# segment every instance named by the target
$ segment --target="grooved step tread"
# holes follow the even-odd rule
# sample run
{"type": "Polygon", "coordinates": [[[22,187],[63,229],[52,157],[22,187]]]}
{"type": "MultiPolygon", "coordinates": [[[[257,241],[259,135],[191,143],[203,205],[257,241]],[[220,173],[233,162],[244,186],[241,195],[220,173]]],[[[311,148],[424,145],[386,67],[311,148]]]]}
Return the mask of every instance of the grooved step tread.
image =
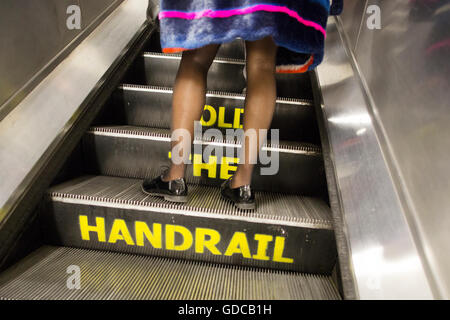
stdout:
{"type": "MultiPolygon", "coordinates": [[[[144,52],[142,55],[143,57],[148,58],[155,57],[153,58],[170,59],[181,60],[182,56],[182,53],[171,53],[149,52],[144,52]]],[[[234,64],[243,65],[243,67],[246,63],[245,59],[232,58],[224,57],[216,57],[213,59],[213,63],[217,63],[234,64]]]]}
{"type": "MultiPolygon", "coordinates": [[[[113,125],[109,126],[95,126],[90,128],[87,133],[97,135],[102,135],[114,137],[120,137],[137,138],[170,142],[171,136],[171,131],[168,129],[132,126],[126,125],[116,126],[113,125]]],[[[275,144],[270,142],[263,145],[262,150],[268,150],[281,152],[302,154],[318,156],[322,156],[321,148],[315,144],[283,140],[275,144]]],[[[211,142],[221,144],[229,144],[234,146],[238,146],[242,144],[237,139],[231,140],[227,140],[225,135],[222,140],[206,140],[203,138],[202,142],[205,143],[211,142]]],[[[199,140],[195,139],[194,143],[200,142],[199,140]]]]}
{"type": "MultiPolygon", "coordinates": [[[[132,91],[151,92],[155,92],[171,94],[173,93],[173,88],[169,87],[148,85],[143,85],[127,83],[123,83],[118,86],[117,90],[132,91]]],[[[313,107],[314,102],[310,99],[291,98],[285,97],[276,97],[276,103],[288,104],[302,106],[313,107]]],[[[207,90],[205,95],[208,97],[217,97],[230,98],[240,100],[245,100],[247,94],[228,92],[207,90]]]]}
{"type": "Polygon", "coordinates": [[[330,209],[322,200],[298,195],[266,192],[255,192],[257,204],[256,210],[241,210],[222,198],[217,187],[188,184],[189,193],[188,202],[184,204],[168,202],[161,197],[155,197],[144,194],[141,190],[142,180],[104,176],[85,176],[51,188],[48,193],[52,200],[73,203],[82,203],[92,205],[120,207],[145,211],[166,212],[174,214],[202,216],[211,218],[226,219],[282,225],[303,227],[317,229],[332,229],[332,225],[330,209]]]}
{"type": "Polygon", "coordinates": [[[232,266],[227,266],[201,262],[194,262],[163,258],[149,257],[117,253],[59,247],[44,246],[0,276],[0,299],[65,300],[124,300],[128,299],[143,300],[242,300],[273,300],[278,299],[311,300],[321,299],[334,300],[340,297],[330,277],[280,271],[274,271],[232,266]],[[77,290],[67,289],[68,266],[80,266],[81,288],[77,290]]]}

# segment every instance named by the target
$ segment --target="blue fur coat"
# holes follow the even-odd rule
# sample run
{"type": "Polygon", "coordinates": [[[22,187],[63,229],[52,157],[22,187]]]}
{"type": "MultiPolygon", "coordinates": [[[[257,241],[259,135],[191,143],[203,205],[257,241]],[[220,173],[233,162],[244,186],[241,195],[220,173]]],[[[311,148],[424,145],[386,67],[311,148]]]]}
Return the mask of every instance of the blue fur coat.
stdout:
{"type": "Polygon", "coordinates": [[[324,41],[326,34],[326,27],[328,16],[338,14],[342,11],[342,0],[216,0],[161,0],[161,7],[159,15],[161,31],[161,44],[164,52],[171,53],[198,48],[209,44],[230,42],[237,38],[252,41],[271,36],[279,47],[277,58],[277,73],[298,73],[305,72],[314,68],[323,61],[324,41]]]}

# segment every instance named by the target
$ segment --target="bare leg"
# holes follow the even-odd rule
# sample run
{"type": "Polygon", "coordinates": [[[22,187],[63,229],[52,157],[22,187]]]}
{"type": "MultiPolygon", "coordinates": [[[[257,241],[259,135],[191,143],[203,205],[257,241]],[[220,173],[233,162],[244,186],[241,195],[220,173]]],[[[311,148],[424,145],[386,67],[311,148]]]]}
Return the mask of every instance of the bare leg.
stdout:
{"type": "MultiPolygon", "coordinates": [[[[200,120],[204,108],[207,82],[207,74],[211,64],[215,57],[220,45],[209,45],[198,49],[184,52],[175,82],[172,105],[172,119],[171,128],[172,132],[178,129],[186,129],[190,134],[190,139],[181,138],[172,142],[172,149],[180,143],[183,149],[187,152],[179,155],[184,159],[188,159],[190,154],[194,132],[194,122],[200,120]]],[[[173,180],[185,177],[186,163],[178,164],[173,163],[163,179],[166,181],[173,180]]]]}
{"type": "MultiPolygon", "coordinates": [[[[247,56],[247,93],[245,105],[244,120],[243,128],[245,132],[251,129],[256,130],[258,143],[258,152],[266,136],[261,135],[259,129],[269,129],[275,108],[276,100],[275,62],[277,47],[271,36],[266,38],[251,42],[246,40],[247,56]]],[[[245,139],[245,162],[239,165],[237,170],[231,181],[231,187],[235,188],[246,185],[250,185],[253,171],[256,160],[251,157],[255,155],[251,151],[249,139],[245,139]]]]}

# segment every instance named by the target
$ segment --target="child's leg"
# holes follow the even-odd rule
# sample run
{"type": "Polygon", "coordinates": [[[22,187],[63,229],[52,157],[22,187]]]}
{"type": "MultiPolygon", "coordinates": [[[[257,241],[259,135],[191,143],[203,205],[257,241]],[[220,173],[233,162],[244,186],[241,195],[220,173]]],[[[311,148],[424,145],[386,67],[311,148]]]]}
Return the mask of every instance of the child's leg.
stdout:
{"type": "MultiPolygon", "coordinates": [[[[180,143],[178,147],[187,152],[179,155],[184,159],[189,159],[194,132],[194,121],[199,121],[204,110],[207,81],[207,74],[211,64],[215,57],[220,45],[209,45],[198,49],[184,52],[175,82],[172,105],[172,119],[171,128],[172,132],[179,129],[183,129],[190,134],[190,138],[182,138],[172,141],[172,149],[180,143]]],[[[172,163],[170,168],[163,179],[166,181],[173,180],[184,177],[186,165],[184,163],[180,164],[176,164],[172,163]]]]}
{"type": "MultiPolygon", "coordinates": [[[[244,120],[243,128],[245,132],[250,129],[256,130],[258,142],[258,152],[266,136],[260,134],[259,129],[269,129],[275,108],[276,100],[275,63],[277,47],[270,36],[266,38],[251,42],[246,40],[247,58],[247,93],[245,105],[244,120]]],[[[234,188],[250,184],[254,165],[257,159],[253,159],[255,154],[251,152],[250,143],[249,139],[245,140],[245,163],[239,165],[237,170],[232,179],[231,187],[234,188]]]]}

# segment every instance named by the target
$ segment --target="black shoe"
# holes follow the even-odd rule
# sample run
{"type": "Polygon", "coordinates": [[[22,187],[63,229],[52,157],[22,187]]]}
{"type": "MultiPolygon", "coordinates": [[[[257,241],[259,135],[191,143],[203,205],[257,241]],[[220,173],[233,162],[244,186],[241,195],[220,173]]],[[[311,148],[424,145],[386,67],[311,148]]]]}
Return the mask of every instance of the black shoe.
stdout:
{"type": "Polygon", "coordinates": [[[162,175],[156,178],[145,180],[142,185],[142,191],[147,194],[154,196],[159,196],[164,197],[165,200],[173,202],[178,202],[182,203],[187,202],[187,193],[188,189],[184,178],[182,178],[166,182],[162,180],[162,175]]]}
{"type": "Polygon", "coordinates": [[[256,209],[255,196],[251,189],[250,185],[243,186],[236,188],[232,189],[230,185],[231,183],[231,178],[222,184],[221,189],[221,193],[224,198],[233,202],[237,208],[245,210],[252,210],[256,209]]]}

